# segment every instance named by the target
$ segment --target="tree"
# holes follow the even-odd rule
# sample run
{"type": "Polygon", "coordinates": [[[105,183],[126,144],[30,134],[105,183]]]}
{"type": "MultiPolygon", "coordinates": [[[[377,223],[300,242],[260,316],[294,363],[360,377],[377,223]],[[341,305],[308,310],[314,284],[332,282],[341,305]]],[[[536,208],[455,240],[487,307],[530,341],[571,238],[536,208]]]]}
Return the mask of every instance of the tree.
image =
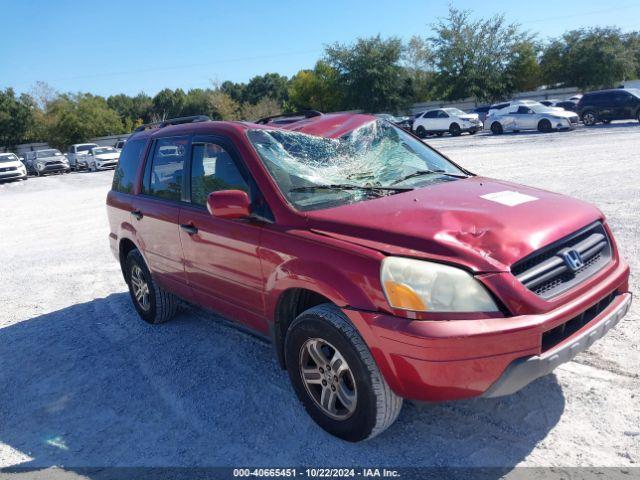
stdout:
{"type": "Polygon", "coordinates": [[[230,96],[231,99],[238,103],[242,103],[244,101],[245,95],[246,84],[242,83],[237,83],[229,81],[225,81],[220,85],[219,89],[224,93],[230,96]]]}
{"type": "Polygon", "coordinates": [[[541,66],[543,77],[548,84],[561,84],[567,86],[576,86],[581,89],[603,88],[616,86],[621,80],[635,77],[638,72],[638,53],[633,51],[634,40],[627,40],[618,28],[604,27],[574,30],[566,33],[560,38],[554,40],[545,48],[541,60],[541,66]]]}
{"type": "Polygon", "coordinates": [[[64,94],[50,102],[45,115],[47,124],[47,140],[53,146],[62,149],[71,144],[84,142],[94,137],[118,134],[126,131],[117,112],[111,109],[104,98],[88,94],[78,94],[74,95],[64,94]]]}
{"type": "Polygon", "coordinates": [[[412,101],[424,101],[430,99],[432,92],[432,85],[435,77],[434,66],[434,56],[427,41],[418,36],[412,36],[406,46],[403,53],[403,64],[406,76],[411,85],[412,97],[412,101]]]}
{"type": "Polygon", "coordinates": [[[276,73],[266,73],[268,74],[252,77],[244,89],[242,96],[242,101],[251,103],[255,105],[261,100],[265,98],[270,98],[282,105],[288,98],[288,80],[286,76],[282,76],[276,73]]]}
{"type": "Polygon", "coordinates": [[[635,74],[635,78],[640,78],[640,32],[636,31],[637,32],[631,32],[623,36],[623,40],[625,47],[629,53],[629,57],[632,59],[635,64],[635,74]]]}
{"type": "Polygon", "coordinates": [[[16,145],[22,143],[30,137],[35,123],[34,114],[35,106],[35,102],[29,95],[23,95],[16,97],[14,90],[8,87],[5,91],[0,91],[0,146],[12,148],[16,145]]]}
{"type": "Polygon", "coordinates": [[[241,110],[241,118],[248,121],[254,121],[266,117],[279,114],[282,112],[282,108],[277,100],[270,98],[263,98],[255,104],[247,103],[243,103],[241,110]]]}
{"type": "Polygon", "coordinates": [[[324,112],[329,112],[338,110],[342,108],[343,100],[342,92],[338,82],[338,72],[324,61],[318,61],[313,70],[301,70],[292,78],[289,84],[289,99],[288,106],[293,110],[315,109],[324,112]]]}
{"type": "Polygon", "coordinates": [[[535,42],[529,41],[524,41],[514,46],[514,57],[507,66],[505,73],[505,80],[509,85],[509,90],[514,91],[528,91],[533,90],[540,86],[542,81],[542,77],[541,68],[538,62],[538,56],[540,48],[535,42]]]}
{"type": "Polygon", "coordinates": [[[160,121],[169,118],[173,118],[181,116],[186,100],[186,93],[181,89],[172,90],[170,89],[163,89],[153,98],[152,121],[160,121]]]}
{"type": "Polygon", "coordinates": [[[403,71],[400,62],[403,49],[400,39],[395,37],[383,40],[379,35],[375,37],[358,39],[355,44],[348,46],[337,44],[326,47],[325,54],[325,59],[328,65],[334,68],[338,74],[338,84],[344,93],[344,107],[354,109],[361,109],[368,112],[380,112],[385,111],[396,112],[406,107],[411,100],[403,95],[404,88],[403,71]]]}
{"type": "Polygon", "coordinates": [[[514,91],[514,84],[507,79],[509,66],[518,59],[521,47],[524,43],[532,41],[532,35],[521,31],[518,25],[506,23],[504,16],[495,16],[485,20],[471,20],[471,11],[464,11],[450,7],[448,17],[434,25],[435,35],[430,40],[438,72],[436,88],[437,93],[448,100],[453,100],[473,97],[482,101],[492,101],[506,96],[514,91]]]}

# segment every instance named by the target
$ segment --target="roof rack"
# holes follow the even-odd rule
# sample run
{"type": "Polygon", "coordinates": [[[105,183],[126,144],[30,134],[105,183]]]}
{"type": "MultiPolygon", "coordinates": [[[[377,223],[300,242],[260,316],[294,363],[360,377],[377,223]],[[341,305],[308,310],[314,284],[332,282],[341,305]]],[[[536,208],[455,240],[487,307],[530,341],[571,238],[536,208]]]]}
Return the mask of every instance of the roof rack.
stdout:
{"type": "Polygon", "coordinates": [[[172,125],[176,125],[183,124],[210,121],[210,117],[203,115],[197,115],[191,116],[179,117],[142,125],[136,128],[133,132],[138,132],[142,131],[156,127],[161,128],[172,125]]]}
{"type": "Polygon", "coordinates": [[[294,120],[294,118],[301,117],[305,119],[324,115],[321,111],[313,110],[303,110],[297,112],[281,114],[265,117],[258,120],[253,123],[260,124],[265,124],[269,123],[274,120],[281,119],[284,121],[278,123],[292,123],[299,120],[294,120]]]}

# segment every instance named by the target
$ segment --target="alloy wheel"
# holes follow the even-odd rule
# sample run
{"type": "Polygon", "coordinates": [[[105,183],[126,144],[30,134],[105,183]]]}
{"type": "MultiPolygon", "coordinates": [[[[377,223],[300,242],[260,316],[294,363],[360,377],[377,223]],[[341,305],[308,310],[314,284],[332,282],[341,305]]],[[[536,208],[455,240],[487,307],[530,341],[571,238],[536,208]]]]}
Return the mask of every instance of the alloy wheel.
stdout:
{"type": "Polygon", "coordinates": [[[595,125],[596,121],[596,117],[594,113],[590,112],[587,112],[583,117],[583,121],[585,125],[595,125]]]}
{"type": "Polygon", "coordinates": [[[354,376],[344,356],[332,345],[325,340],[317,338],[307,339],[301,348],[299,358],[299,371],[308,394],[326,415],[337,420],[344,420],[350,417],[355,411],[357,403],[357,391],[354,376]]]}
{"type": "Polygon", "coordinates": [[[149,286],[142,270],[137,264],[132,267],[130,281],[134,296],[139,305],[144,311],[148,311],[150,307],[150,299],[149,286]]]}

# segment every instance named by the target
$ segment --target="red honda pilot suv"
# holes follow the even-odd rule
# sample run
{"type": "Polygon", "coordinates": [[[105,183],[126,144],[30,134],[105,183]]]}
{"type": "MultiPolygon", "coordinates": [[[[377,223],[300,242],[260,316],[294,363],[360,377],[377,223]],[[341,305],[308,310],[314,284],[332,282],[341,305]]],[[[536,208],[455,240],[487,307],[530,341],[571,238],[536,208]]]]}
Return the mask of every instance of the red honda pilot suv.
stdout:
{"type": "Polygon", "coordinates": [[[558,194],[474,175],[395,125],[368,115],[305,112],[297,117],[263,119],[256,123],[211,121],[205,117],[181,118],[139,128],[125,144],[107,200],[111,248],[119,261],[136,310],[147,323],[161,323],[173,317],[179,298],[219,313],[272,340],[279,364],[288,371],[294,390],[310,416],[325,430],[348,441],[364,440],[384,431],[397,418],[404,398],[423,402],[509,395],[583,351],[615,325],[630,309],[629,266],[622,260],[603,214],[591,205],[558,194]]]}

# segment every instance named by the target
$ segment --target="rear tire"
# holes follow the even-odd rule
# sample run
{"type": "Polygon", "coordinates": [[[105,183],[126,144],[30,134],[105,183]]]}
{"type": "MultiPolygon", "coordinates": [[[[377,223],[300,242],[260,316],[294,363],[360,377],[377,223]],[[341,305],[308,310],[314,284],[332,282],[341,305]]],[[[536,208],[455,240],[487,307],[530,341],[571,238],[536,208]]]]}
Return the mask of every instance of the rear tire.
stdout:
{"type": "Polygon", "coordinates": [[[294,390],[307,412],[318,425],[331,434],[348,441],[355,442],[374,437],[388,428],[396,419],[401,409],[403,400],[392,391],[382,376],[367,346],[357,331],[338,307],[332,304],[321,304],[305,311],[294,320],[288,330],[285,341],[285,355],[287,368],[294,390]]]}
{"type": "Polygon", "coordinates": [[[598,118],[596,113],[593,111],[585,111],[582,116],[582,120],[585,126],[594,126],[598,122],[598,118]]]}
{"type": "Polygon", "coordinates": [[[491,125],[491,132],[496,135],[501,134],[504,132],[502,125],[498,122],[493,122],[491,125]]]}
{"type": "Polygon", "coordinates": [[[142,256],[138,250],[134,248],[126,257],[124,270],[131,298],[138,314],[146,322],[152,324],[158,324],[163,323],[171,319],[176,313],[178,301],[177,297],[161,288],[154,282],[150,272],[142,256]]]}
{"type": "Polygon", "coordinates": [[[422,126],[418,126],[416,130],[416,135],[420,138],[422,139],[426,137],[427,135],[427,133],[424,127],[422,126]]]}
{"type": "Polygon", "coordinates": [[[450,135],[455,136],[460,136],[461,132],[461,130],[460,126],[456,123],[455,122],[450,125],[449,130],[450,135]]]}
{"type": "Polygon", "coordinates": [[[538,127],[537,127],[540,132],[547,133],[552,131],[552,126],[550,121],[546,119],[542,119],[538,124],[538,127]]]}

